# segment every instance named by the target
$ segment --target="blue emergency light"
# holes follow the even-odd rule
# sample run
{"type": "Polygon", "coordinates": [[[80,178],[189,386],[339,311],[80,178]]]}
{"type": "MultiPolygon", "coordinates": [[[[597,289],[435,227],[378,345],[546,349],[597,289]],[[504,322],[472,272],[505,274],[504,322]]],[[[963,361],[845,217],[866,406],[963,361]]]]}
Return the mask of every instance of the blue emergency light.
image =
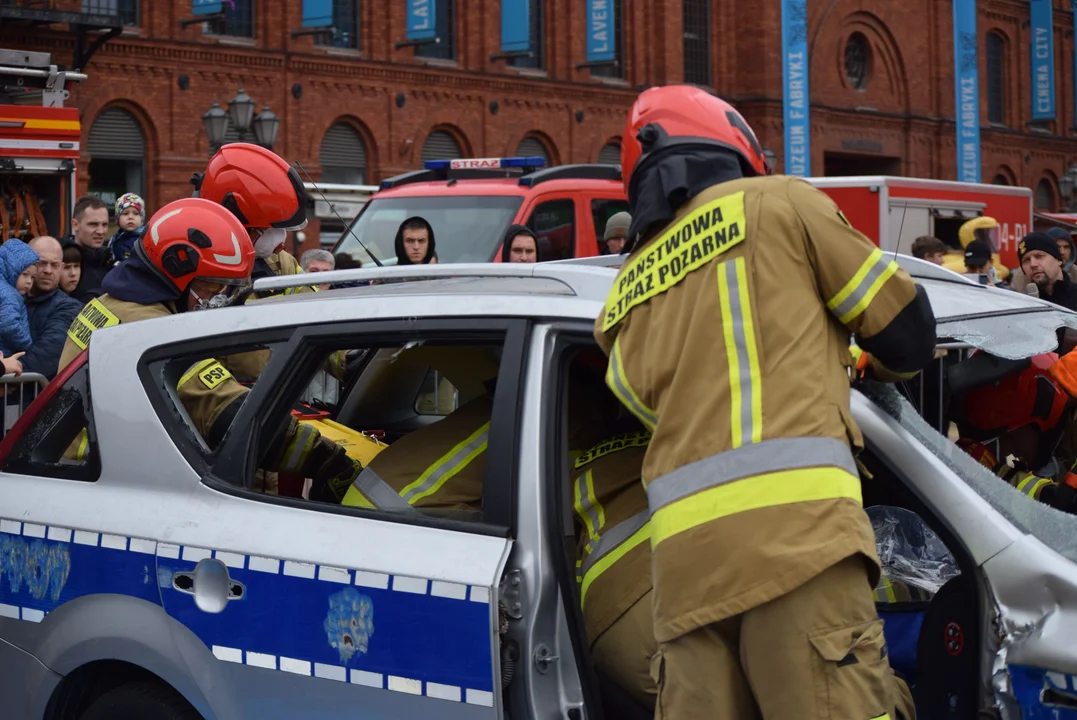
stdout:
{"type": "Polygon", "coordinates": [[[540,168],[546,165],[545,158],[537,156],[530,157],[496,158],[464,158],[424,161],[424,168],[428,170],[492,169],[511,168],[540,168]]]}

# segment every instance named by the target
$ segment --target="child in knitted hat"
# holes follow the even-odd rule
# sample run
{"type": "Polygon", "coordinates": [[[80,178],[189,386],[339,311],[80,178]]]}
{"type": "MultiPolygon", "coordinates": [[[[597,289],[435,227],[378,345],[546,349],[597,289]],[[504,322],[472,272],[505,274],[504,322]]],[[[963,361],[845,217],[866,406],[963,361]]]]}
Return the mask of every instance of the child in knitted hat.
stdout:
{"type": "Polygon", "coordinates": [[[133,193],[125,193],[118,198],[115,205],[116,220],[119,228],[109,242],[108,247],[114,263],[119,263],[127,259],[133,252],[135,242],[140,239],[145,230],[145,203],[141,197],[133,193]]]}

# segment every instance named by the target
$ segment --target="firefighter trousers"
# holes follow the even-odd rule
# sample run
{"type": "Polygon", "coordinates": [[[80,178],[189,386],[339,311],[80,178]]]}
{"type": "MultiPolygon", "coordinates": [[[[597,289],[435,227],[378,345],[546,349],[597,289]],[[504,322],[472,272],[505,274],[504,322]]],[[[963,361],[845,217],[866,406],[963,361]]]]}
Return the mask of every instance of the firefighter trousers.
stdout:
{"type": "Polygon", "coordinates": [[[755,720],[914,720],[915,712],[907,685],[891,671],[863,556],[857,555],[839,562],[792,592],[744,613],[698,629],[660,646],[651,670],[659,684],[655,720],[688,720],[720,718],[755,720]]]}
{"type": "Polygon", "coordinates": [[[651,674],[651,666],[658,649],[653,630],[652,591],[648,591],[641,599],[634,604],[593,642],[591,651],[597,672],[616,685],[637,702],[649,709],[654,709],[657,686],[651,674]]]}

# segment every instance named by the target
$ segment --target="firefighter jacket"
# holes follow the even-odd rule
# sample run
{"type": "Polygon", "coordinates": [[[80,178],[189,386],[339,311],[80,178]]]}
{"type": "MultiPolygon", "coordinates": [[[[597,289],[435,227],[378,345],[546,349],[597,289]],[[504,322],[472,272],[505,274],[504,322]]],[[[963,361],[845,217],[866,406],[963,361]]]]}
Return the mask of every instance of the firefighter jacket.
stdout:
{"type": "MultiPolygon", "coordinates": [[[[314,479],[317,490],[312,499],[339,501],[346,489],[361,470],[361,464],[348,459],[343,449],[322,437],[313,424],[297,422],[293,416],[261,469],[299,475],[314,479]]],[[[193,364],[180,378],[177,384],[177,394],[196,430],[212,449],[220,443],[240,408],[249,390],[237,382],[230,372],[213,357],[193,364]]],[[[93,331],[123,323],[174,315],[174,306],[167,302],[143,304],[120,300],[106,294],[90,301],[82,310],[70,327],[59,365],[61,370],[87,348],[93,331]]],[[[78,442],[78,457],[84,456],[85,440],[81,437],[78,442]]]]}
{"type": "Polygon", "coordinates": [[[492,397],[483,395],[465,404],[438,422],[400,438],[379,453],[354,481],[344,497],[342,504],[394,512],[414,512],[418,509],[480,510],[492,405],[492,397]]]}
{"type": "Polygon", "coordinates": [[[650,434],[645,431],[611,436],[575,458],[572,470],[573,503],[578,532],[577,571],[588,642],[592,643],[651,589],[651,555],[646,493],[641,482],[641,470],[650,434]]]}
{"type": "Polygon", "coordinates": [[[962,438],[957,441],[956,445],[997,476],[1011,485],[1023,494],[1033,499],[1048,503],[1058,484],[1051,478],[1040,477],[1030,472],[1011,467],[1006,461],[996,459],[995,455],[988,447],[981,443],[967,438],[962,438]]]}
{"type": "Polygon", "coordinates": [[[873,587],[879,577],[873,530],[862,508],[858,471],[851,448],[860,449],[863,440],[850,414],[850,336],[881,365],[898,374],[914,372],[933,359],[934,321],[926,295],[896,263],[850,226],[831,199],[802,180],[783,176],[738,178],[707,188],[680,207],[671,223],[638,244],[619,272],[594,330],[597,341],[610,358],[606,379],[613,393],[652,433],[643,468],[650,513],[656,639],[662,643],[784,595],[841,560],[858,553],[871,561],[873,587]]]}

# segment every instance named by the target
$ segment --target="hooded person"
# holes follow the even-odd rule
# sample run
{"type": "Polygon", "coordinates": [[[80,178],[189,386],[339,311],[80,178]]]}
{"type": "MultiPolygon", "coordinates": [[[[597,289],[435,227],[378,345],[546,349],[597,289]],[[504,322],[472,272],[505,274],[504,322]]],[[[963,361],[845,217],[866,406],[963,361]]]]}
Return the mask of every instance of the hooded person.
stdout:
{"type": "Polygon", "coordinates": [[[503,237],[501,259],[502,263],[536,263],[541,261],[541,257],[538,239],[535,233],[525,225],[517,224],[511,224],[503,237]]]}
{"type": "Polygon", "coordinates": [[[885,253],[852,226],[829,197],[800,178],[772,176],[759,141],[739,112],[712,92],[696,86],[674,85],[644,90],[629,111],[622,144],[622,170],[632,218],[625,250],[628,254],[595,325],[595,339],[610,359],[605,383],[651,434],[641,472],[649,509],[654,631],[659,648],[652,665],[661,717],[873,718],[915,715],[908,689],[892,675],[872,592],[881,575],[872,526],[863,509],[861,484],[854,453],[863,445],[850,408],[850,336],[887,371],[908,379],[933,360],[936,324],[926,293],[885,253]]]}
{"type": "Polygon", "coordinates": [[[32,343],[25,297],[33,283],[33,269],[39,258],[36,252],[27,244],[16,238],[12,238],[0,245],[0,353],[11,357],[14,353],[29,350],[32,343]]]}
{"type": "Polygon", "coordinates": [[[397,231],[394,242],[394,246],[398,266],[424,264],[429,264],[435,256],[436,244],[433,228],[428,221],[419,216],[413,216],[402,222],[397,231]]]}

